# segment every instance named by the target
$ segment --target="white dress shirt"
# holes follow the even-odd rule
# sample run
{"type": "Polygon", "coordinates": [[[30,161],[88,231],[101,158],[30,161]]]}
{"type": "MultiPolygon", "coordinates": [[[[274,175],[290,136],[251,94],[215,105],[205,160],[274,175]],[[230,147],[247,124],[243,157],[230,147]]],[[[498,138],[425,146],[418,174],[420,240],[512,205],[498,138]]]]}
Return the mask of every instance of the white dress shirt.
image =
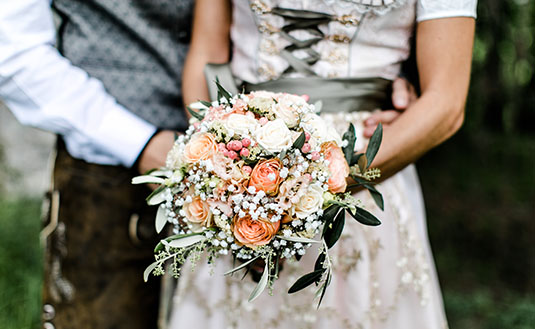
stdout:
{"type": "Polygon", "coordinates": [[[133,114],[120,105],[105,89],[100,81],[91,77],[83,70],[72,65],[66,58],[62,57],[54,46],[56,34],[49,0],[0,0],[0,99],[4,101],[21,123],[61,134],[71,155],[89,162],[102,164],[131,166],[149,139],[155,133],[156,127],[133,114]]]}

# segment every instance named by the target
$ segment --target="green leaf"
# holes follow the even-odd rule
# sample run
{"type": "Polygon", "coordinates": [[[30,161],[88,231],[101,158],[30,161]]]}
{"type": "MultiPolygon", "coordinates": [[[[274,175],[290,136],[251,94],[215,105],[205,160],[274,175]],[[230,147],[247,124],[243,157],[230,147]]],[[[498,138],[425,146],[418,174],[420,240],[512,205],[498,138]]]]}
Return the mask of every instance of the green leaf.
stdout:
{"type": "Polygon", "coordinates": [[[329,270],[327,273],[327,277],[321,289],[322,289],[321,295],[317,306],[317,308],[318,310],[320,306],[323,299],[328,286],[330,285],[332,275],[330,269],[329,270]]]}
{"type": "Polygon", "coordinates": [[[293,148],[301,150],[301,149],[305,143],[306,139],[305,132],[302,132],[299,137],[295,140],[292,146],[292,148],[293,148]]]}
{"type": "Polygon", "coordinates": [[[288,291],[289,294],[291,294],[301,290],[314,283],[318,282],[321,278],[321,277],[325,270],[321,269],[322,270],[316,270],[303,276],[296,281],[290,288],[288,291]]]}
{"type": "Polygon", "coordinates": [[[329,249],[337,242],[340,237],[344,227],[345,221],[345,211],[340,211],[332,224],[332,227],[328,227],[324,235],[324,239],[326,244],[329,249]]]}
{"type": "Polygon", "coordinates": [[[322,252],[318,257],[315,263],[314,270],[316,271],[322,269],[323,269],[323,262],[325,261],[326,257],[326,253],[324,252],[322,252]]]}
{"type": "Polygon", "coordinates": [[[384,200],[382,194],[372,185],[373,183],[363,178],[356,176],[353,175],[350,177],[358,183],[353,186],[362,186],[368,190],[374,200],[376,204],[380,209],[384,211],[384,200]]]}
{"type": "Polygon", "coordinates": [[[343,139],[347,141],[348,143],[343,149],[344,154],[347,162],[350,164],[353,158],[356,139],[355,130],[354,126],[351,122],[348,129],[345,133],[344,132],[343,139]]]}
{"type": "Polygon", "coordinates": [[[150,205],[156,205],[161,203],[165,201],[163,197],[163,195],[165,191],[165,186],[160,186],[154,190],[146,199],[147,203],[150,205]]]}
{"type": "Polygon", "coordinates": [[[377,206],[383,211],[384,211],[384,200],[382,194],[373,187],[374,186],[365,185],[365,186],[368,190],[369,191],[377,206]]]}
{"type": "Polygon", "coordinates": [[[218,90],[218,102],[223,96],[227,101],[229,104],[232,97],[232,96],[220,83],[218,77],[216,77],[216,81],[215,82],[217,86],[218,90]]]}
{"type": "Polygon", "coordinates": [[[170,244],[168,243],[174,240],[181,239],[188,237],[195,236],[203,236],[203,234],[201,233],[191,233],[189,234],[179,234],[170,236],[160,241],[155,248],[154,251],[156,253],[163,249],[164,245],[165,246],[163,242],[167,243],[168,246],[170,244]]]}
{"type": "Polygon", "coordinates": [[[377,127],[369,141],[366,153],[367,164],[365,168],[366,169],[370,166],[374,159],[377,153],[381,143],[382,139],[383,128],[381,123],[379,123],[378,127],[377,127]]]}
{"type": "Polygon", "coordinates": [[[200,121],[202,121],[204,118],[204,116],[200,114],[201,113],[195,111],[189,107],[186,107],[189,113],[195,118],[200,121]]]}
{"type": "Polygon", "coordinates": [[[323,237],[325,233],[328,228],[341,207],[340,205],[330,205],[324,212],[320,220],[320,221],[324,222],[324,226],[322,236],[323,237]]]}
{"type": "Polygon", "coordinates": [[[173,240],[169,242],[169,246],[175,248],[184,248],[201,242],[207,239],[204,235],[198,234],[196,235],[192,235],[178,239],[173,240]]]}
{"type": "Polygon", "coordinates": [[[143,274],[144,283],[148,281],[148,278],[154,269],[158,266],[159,262],[160,261],[156,261],[148,266],[145,270],[143,274]]]}
{"type": "Polygon", "coordinates": [[[269,261],[266,261],[265,267],[261,279],[260,279],[258,284],[252,292],[250,296],[249,297],[248,301],[251,302],[259,296],[265,289],[268,283],[269,273],[269,261]]]}
{"type": "Polygon", "coordinates": [[[350,162],[348,162],[348,163],[350,167],[353,166],[358,163],[359,159],[365,154],[362,153],[354,153],[352,157],[350,162]]]}
{"type": "Polygon", "coordinates": [[[361,154],[357,162],[357,164],[359,168],[361,173],[364,173],[366,169],[367,163],[367,158],[365,154],[361,154]]]}
{"type": "Polygon", "coordinates": [[[260,256],[256,256],[248,261],[230,270],[224,273],[225,277],[227,275],[229,275],[240,270],[244,268],[250,264],[251,264],[259,258],[260,258],[260,256]]]}
{"type": "Polygon", "coordinates": [[[199,102],[203,105],[207,107],[208,108],[210,108],[212,105],[212,103],[207,101],[204,101],[200,100],[199,102]]]}
{"type": "Polygon", "coordinates": [[[167,219],[165,207],[164,208],[161,204],[158,208],[155,221],[155,228],[157,233],[159,234],[163,229],[167,222],[167,219]]]}
{"type": "Polygon", "coordinates": [[[361,208],[357,208],[355,214],[354,214],[350,211],[348,211],[351,216],[355,219],[362,224],[372,226],[376,226],[381,224],[381,222],[373,215],[369,212],[361,208]]]}

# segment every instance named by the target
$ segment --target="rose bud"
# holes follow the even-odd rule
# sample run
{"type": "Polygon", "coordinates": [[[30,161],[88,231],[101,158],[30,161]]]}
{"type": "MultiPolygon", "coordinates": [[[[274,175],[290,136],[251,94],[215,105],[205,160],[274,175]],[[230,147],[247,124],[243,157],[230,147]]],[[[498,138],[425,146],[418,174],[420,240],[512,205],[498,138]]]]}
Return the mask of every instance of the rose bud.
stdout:
{"type": "Polygon", "coordinates": [[[250,151],[246,148],[242,148],[240,151],[240,156],[244,157],[248,157],[250,153],[250,151]]]}
{"type": "Polygon", "coordinates": [[[227,157],[233,160],[237,158],[238,156],[238,154],[234,151],[228,151],[228,153],[227,157]]]}
{"type": "Polygon", "coordinates": [[[251,140],[248,138],[244,138],[241,142],[243,147],[249,147],[251,144],[251,140]]]}
{"type": "Polygon", "coordinates": [[[227,145],[227,148],[230,150],[236,151],[240,151],[242,148],[243,147],[241,142],[240,141],[232,140],[234,141],[230,141],[227,145]]]}
{"type": "Polygon", "coordinates": [[[301,149],[302,152],[305,153],[309,153],[311,150],[311,145],[309,143],[305,143],[301,149]]]}
{"type": "Polygon", "coordinates": [[[311,159],[314,161],[318,161],[320,158],[320,153],[316,151],[312,151],[314,152],[311,152],[311,159]]]}
{"type": "Polygon", "coordinates": [[[307,132],[305,132],[305,140],[307,143],[310,139],[311,138],[311,134],[307,132]]]}
{"type": "Polygon", "coordinates": [[[242,171],[247,174],[249,175],[252,171],[252,168],[249,166],[246,165],[242,167],[242,171]]]}

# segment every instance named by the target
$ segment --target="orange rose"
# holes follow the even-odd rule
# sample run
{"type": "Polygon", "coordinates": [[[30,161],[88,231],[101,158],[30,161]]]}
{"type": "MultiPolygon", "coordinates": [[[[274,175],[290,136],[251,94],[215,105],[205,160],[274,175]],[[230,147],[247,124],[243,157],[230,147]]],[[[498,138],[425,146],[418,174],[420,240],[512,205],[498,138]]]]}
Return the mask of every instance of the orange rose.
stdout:
{"type": "Polygon", "coordinates": [[[233,231],[236,240],[240,243],[251,248],[268,244],[273,238],[279,229],[280,225],[280,221],[272,222],[268,219],[261,219],[255,220],[251,218],[250,214],[247,214],[243,217],[235,216],[234,220],[233,231]]]}
{"type": "Polygon", "coordinates": [[[208,203],[202,200],[199,196],[194,196],[191,202],[185,202],[182,209],[184,210],[185,216],[190,223],[207,226],[211,225],[210,221],[211,221],[212,214],[208,203]]]}
{"type": "Polygon", "coordinates": [[[349,167],[347,163],[343,152],[339,146],[335,142],[332,141],[321,144],[321,151],[324,156],[329,162],[328,168],[331,174],[328,181],[329,190],[334,193],[341,193],[345,192],[347,185],[346,179],[349,175],[349,167]]]}
{"type": "Polygon", "coordinates": [[[183,156],[184,160],[188,163],[195,163],[201,160],[206,160],[211,158],[217,151],[217,144],[214,138],[214,136],[209,133],[197,133],[192,136],[189,142],[185,145],[183,156]]]}
{"type": "Polygon", "coordinates": [[[250,177],[249,181],[248,186],[254,186],[257,191],[262,190],[268,195],[276,195],[278,191],[279,185],[283,179],[280,176],[280,171],[282,167],[281,161],[277,157],[272,159],[259,161],[252,171],[250,177]]]}

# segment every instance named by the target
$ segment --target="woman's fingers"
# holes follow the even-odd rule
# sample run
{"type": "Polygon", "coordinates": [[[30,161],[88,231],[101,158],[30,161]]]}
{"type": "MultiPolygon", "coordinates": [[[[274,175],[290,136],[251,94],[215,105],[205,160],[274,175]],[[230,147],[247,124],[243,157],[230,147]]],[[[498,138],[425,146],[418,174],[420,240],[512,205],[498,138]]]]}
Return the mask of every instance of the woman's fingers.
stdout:
{"type": "Polygon", "coordinates": [[[400,110],[405,110],[408,106],[411,100],[411,87],[413,93],[414,90],[408,81],[403,78],[398,77],[394,81],[392,87],[392,102],[395,109],[400,110]]]}
{"type": "Polygon", "coordinates": [[[367,138],[371,137],[373,133],[377,127],[380,122],[384,125],[388,125],[397,119],[401,113],[401,112],[394,110],[387,110],[385,111],[379,111],[373,112],[369,118],[364,121],[364,128],[363,135],[367,138]]]}

